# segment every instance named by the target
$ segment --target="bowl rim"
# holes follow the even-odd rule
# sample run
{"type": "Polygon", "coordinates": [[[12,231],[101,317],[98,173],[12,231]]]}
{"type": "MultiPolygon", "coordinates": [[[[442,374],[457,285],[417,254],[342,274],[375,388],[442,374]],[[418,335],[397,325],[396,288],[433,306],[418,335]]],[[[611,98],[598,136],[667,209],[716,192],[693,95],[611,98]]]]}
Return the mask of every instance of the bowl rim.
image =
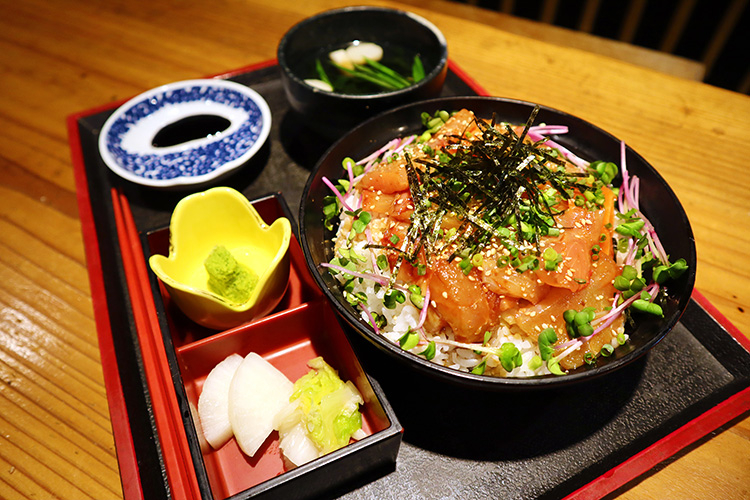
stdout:
{"type": "Polygon", "coordinates": [[[302,194],[299,212],[299,227],[300,241],[307,265],[315,281],[344,321],[365,339],[390,355],[409,363],[422,373],[449,383],[474,389],[499,391],[516,390],[535,390],[557,388],[597,378],[613,372],[641,358],[665,337],[679,321],[691,298],[695,280],[697,262],[694,233],[683,207],[673,190],[656,169],[637,152],[626,144],[626,152],[646,166],[659,179],[670,195],[670,202],[678,206],[681,217],[679,223],[685,227],[691,255],[681,256],[687,259],[690,266],[683,278],[687,280],[685,285],[686,293],[679,297],[677,310],[659,332],[643,344],[627,354],[604,365],[561,376],[509,377],[496,377],[465,372],[434,363],[403,349],[369,329],[333,296],[316,265],[312,261],[312,255],[307,241],[306,216],[306,202],[309,197],[313,182],[325,159],[343,142],[357,131],[371,126],[388,115],[403,112],[409,108],[417,109],[440,104],[461,101],[479,102],[484,101],[533,107],[537,105],[542,109],[580,122],[597,133],[617,142],[622,140],[600,127],[584,119],[552,107],[519,99],[490,96],[450,96],[410,103],[379,114],[367,120],[351,130],[328,148],[311,171],[302,194]]]}
{"type": "Polygon", "coordinates": [[[448,52],[447,41],[443,33],[432,22],[421,16],[409,11],[386,7],[359,5],[331,9],[323,11],[304,19],[290,28],[282,37],[277,48],[277,62],[281,69],[292,81],[314,93],[341,99],[350,99],[354,101],[359,101],[377,99],[384,99],[408,93],[426,86],[442,73],[448,62],[448,52]],[[431,31],[438,41],[440,49],[440,58],[435,66],[422,80],[404,88],[388,91],[364,94],[349,94],[332,91],[324,91],[306,84],[303,79],[296,75],[289,66],[285,50],[290,38],[300,30],[320,19],[339,14],[369,12],[388,13],[409,18],[413,21],[431,31]]]}

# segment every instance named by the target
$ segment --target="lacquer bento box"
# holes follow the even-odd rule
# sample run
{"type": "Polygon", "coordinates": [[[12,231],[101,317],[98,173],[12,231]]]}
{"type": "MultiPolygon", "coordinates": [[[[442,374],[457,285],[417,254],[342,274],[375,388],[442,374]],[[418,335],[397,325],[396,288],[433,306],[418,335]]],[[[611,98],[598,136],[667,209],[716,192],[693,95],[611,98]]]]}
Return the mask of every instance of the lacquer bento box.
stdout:
{"type": "MultiPolygon", "coordinates": [[[[364,372],[332,309],[314,284],[308,272],[296,237],[292,233],[288,249],[288,278],[278,304],[268,313],[232,328],[217,330],[198,324],[177,306],[164,283],[153,274],[150,282],[162,327],[174,352],[172,376],[180,381],[183,389],[182,419],[202,495],[207,498],[291,498],[314,497],[332,489],[354,484],[365,475],[386,471],[394,467],[402,432],[400,425],[380,388],[364,372]],[[277,430],[264,439],[253,456],[249,456],[238,444],[238,438],[232,437],[216,448],[206,441],[198,413],[199,399],[211,370],[232,354],[246,358],[251,353],[257,354],[291,381],[298,380],[310,371],[309,361],[321,357],[335,370],[343,381],[351,381],[361,396],[361,431],[358,439],[343,447],[299,466],[289,462],[280,449],[277,430]]],[[[269,222],[283,219],[292,220],[281,195],[271,195],[250,202],[262,219],[269,222]]],[[[170,254],[170,228],[165,227],[143,235],[144,247],[149,256],[170,254]]]]}

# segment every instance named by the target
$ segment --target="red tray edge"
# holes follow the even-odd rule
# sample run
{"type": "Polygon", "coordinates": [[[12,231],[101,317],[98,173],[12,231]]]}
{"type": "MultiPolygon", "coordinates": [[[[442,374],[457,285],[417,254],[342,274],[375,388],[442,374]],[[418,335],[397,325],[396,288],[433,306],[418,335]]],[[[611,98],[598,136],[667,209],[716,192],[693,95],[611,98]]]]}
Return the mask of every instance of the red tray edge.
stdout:
{"type": "MultiPolygon", "coordinates": [[[[623,462],[564,498],[564,500],[580,500],[604,497],[644,474],[666,460],[732,420],[750,411],[750,388],[746,388],[723,401],[623,462]]],[[[699,291],[694,289],[691,297],[739,343],[750,352],[750,340],[733,324],[699,291]]]]}
{"type": "Polygon", "coordinates": [[[99,108],[70,115],[67,120],[68,133],[75,179],[78,208],[81,222],[92,300],[103,374],[110,416],[124,497],[128,499],[142,499],[143,495],[137,459],[119,373],[119,369],[113,343],[113,333],[110,326],[109,310],[106,298],[99,246],[89,196],[88,181],[85,170],[78,126],[79,119],[107,108],[99,108]]]}

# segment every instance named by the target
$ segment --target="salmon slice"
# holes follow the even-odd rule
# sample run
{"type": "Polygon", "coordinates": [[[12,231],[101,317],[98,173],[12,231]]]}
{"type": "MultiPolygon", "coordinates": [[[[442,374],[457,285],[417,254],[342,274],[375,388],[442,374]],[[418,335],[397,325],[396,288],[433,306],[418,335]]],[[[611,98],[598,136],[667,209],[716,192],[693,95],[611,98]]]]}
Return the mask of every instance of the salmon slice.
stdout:
{"type": "Polygon", "coordinates": [[[409,190],[409,182],[405,167],[405,158],[400,158],[391,162],[381,163],[365,174],[357,186],[360,188],[377,192],[391,194],[409,190]]]}
{"type": "Polygon", "coordinates": [[[590,210],[583,207],[578,207],[572,204],[564,213],[557,216],[557,225],[563,228],[560,236],[544,238],[541,244],[542,253],[546,248],[553,248],[563,259],[556,271],[547,271],[542,268],[536,271],[537,277],[543,282],[554,287],[564,288],[574,292],[581,290],[587,287],[592,278],[592,248],[602,242],[601,238],[604,231],[604,219],[605,209],[590,210]]]}
{"type": "Polygon", "coordinates": [[[362,208],[372,215],[388,216],[391,218],[401,222],[409,222],[413,210],[413,206],[410,193],[408,192],[387,193],[381,192],[381,193],[365,188],[362,192],[362,208]]]}
{"type": "Polygon", "coordinates": [[[484,333],[493,323],[494,299],[485,290],[481,282],[472,273],[467,277],[455,262],[451,263],[443,260],[439,260],[433,264],[429,278],[429,283],[431,299],[435,304],[436,311],[442,320],[450,326],[457,340],[468,342],[483,342],[484,333]]]}
{"type": "Polygon", "coordinates": [[[435,137],[439,139],[448,136],[461,136],[472,135],[479,130],[474,113],[466,109],[461,109],[461,110],[452,115],[439,130],[435,137]]]}
{"type": "Polygon", "coordinates": [[[585,307],[591,306],[600,311],[609,306],[616,291],[613,285],[613,280],[620,272],[619,268],[613,260],[603,259],[592,265],[591,285],[572,293],[568,290],[563,288],[552,288],[544,299],[538,303],[508,310],[502,314],[503,319],[510,323],[515,323],[524,333],[530,337],[536,338],[541,331],[549,327],[554,327],[560,342],[567,338],[563,313],[569,309],[581,310],[585,307]]]}
{"type": "Polygon", "coordinates": [[[492,259],[485,259],[482,266],[484,271],[481,275],[481,279],[488,289],[494,293],[504,298],[522,298],[534,304],[537,303],[546,296],[549,291],[550,286],[538,279],[535,273],[529,272],[519,273],[511,266],[498,267],[496,261],[492,259]]]}

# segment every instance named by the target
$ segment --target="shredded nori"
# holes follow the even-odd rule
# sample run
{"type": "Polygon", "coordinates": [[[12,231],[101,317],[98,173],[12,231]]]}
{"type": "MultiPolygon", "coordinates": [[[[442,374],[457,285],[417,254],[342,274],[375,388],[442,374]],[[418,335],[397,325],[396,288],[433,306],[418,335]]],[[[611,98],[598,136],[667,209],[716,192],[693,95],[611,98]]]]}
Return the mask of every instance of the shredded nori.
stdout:
{"type": "Polygon", "coordinates": [[[554,207],[560,199],[566,200],[578,193],[593,189],[590,183],[583,182],[588,173],[568,171],[564,161],[541,141],[535,142],[524,140],[540,109],[535,107],[519,136],[509,124],[497,124],[494,115],[491,122],[475,119],[480,133],[469,139],[462,134],[449,136],[453,152],[444,151],[438,157],[413,159],[405,154],[407,174],[414,208],[407,234],[410,244],[405,252],[400,252],[399,264],[404,257],[413,264],[423,248],[427,259],[449,250],[449,262],[459,256],[463,259],[472,257],[494,238],[498,238],[507,248],[519,248],[539,254],[539,238],[548,234],[557,226],[555,218],[560,212],[554,207]],[[443,218],[449,214],[454,214],[460,222],[456,231],[448,234],[440,228],[443,218]]]}

